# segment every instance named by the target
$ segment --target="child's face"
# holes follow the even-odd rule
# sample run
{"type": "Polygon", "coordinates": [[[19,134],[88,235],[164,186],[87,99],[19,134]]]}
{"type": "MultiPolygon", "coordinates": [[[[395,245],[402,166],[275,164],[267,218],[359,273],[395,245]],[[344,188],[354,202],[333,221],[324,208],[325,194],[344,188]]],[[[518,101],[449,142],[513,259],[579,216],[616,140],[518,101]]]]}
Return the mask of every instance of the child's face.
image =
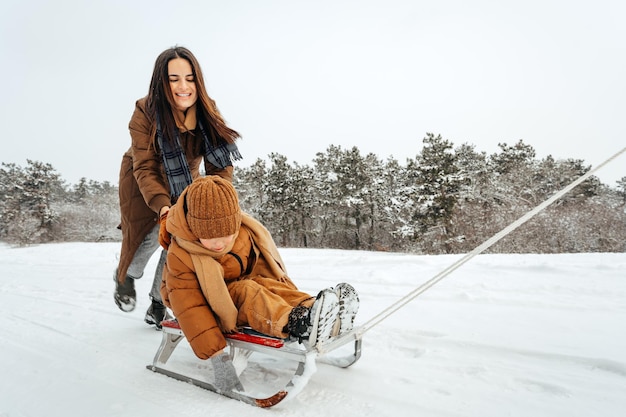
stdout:
{"type": "Polygon", "coordinates": [[[215,238],[207,239],[199,239],[200,243],[206,248],[214,252],[221,252],[228,248],[235,238],[236,234],[234,234],[224,237],[215,238]]]}

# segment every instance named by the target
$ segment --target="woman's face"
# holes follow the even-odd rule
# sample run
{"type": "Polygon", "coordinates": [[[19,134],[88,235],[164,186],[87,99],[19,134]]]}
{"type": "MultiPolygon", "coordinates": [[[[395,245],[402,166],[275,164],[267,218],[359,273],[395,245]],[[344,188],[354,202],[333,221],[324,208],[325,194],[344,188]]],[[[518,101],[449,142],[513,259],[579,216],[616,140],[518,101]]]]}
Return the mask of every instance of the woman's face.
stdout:
{"type": "Polygon", "coordinates": [[[170,86],[176,109],[184,112],[196,102],[197,98],[197,93],[195,81],[191,65],[187,60],[180,58],[176,58],[169,61],[168,66],[168,77],[170,86]]]}
{"type": "Polygon", "coordinates": [[[225,237],[214,238],[208,239],[198,239],[203,246],[211,251],[220,253],[230,246],[230,245],[237,235],[233,234],[225,237]]]}

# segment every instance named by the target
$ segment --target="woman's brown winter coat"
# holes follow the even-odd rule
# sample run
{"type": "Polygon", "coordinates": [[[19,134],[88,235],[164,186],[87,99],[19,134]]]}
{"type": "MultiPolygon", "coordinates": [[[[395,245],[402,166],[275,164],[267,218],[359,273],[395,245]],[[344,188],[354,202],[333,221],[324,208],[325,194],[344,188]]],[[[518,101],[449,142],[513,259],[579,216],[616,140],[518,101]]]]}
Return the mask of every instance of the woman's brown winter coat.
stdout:
{"type": "MultiPolygon", "coordinates": [[[[130,149],[123,155],[119,177],[119,196],[121,220],[122,241],[120,258],[118,268],[118,279],[125,279],[128,268],[137,250],[146,236],[158,222],[160,209],[173,203],[170,197],[169,186],[159,150],[154,147],[155,124],[152,118],[146,112],[146,97],[136,101],[135,110],[129,123],[129,128],[132,141],[130,149]]],[[[175,120],[184,120],[184,125],[179,125],[180,139],[193,179],[199,177],[199,166],[203,159],[204,147],[202,137],[195,134],[196,118],[195,105],[184,115],[180,114],[175,120]]],[[[205,171],[209,174],[218,175],[232,182],[232,165],[222,170],[205,161],[205,171]]]]}
{"type": "MultiPolygon", "coordinates": [[[[299,291],[287,275],[282,259],[270,234],[259,222],[244,213],[241,226],[229,252],[212,258],[219,263],[219,279],[224,281],[238,311],[236,326],[248,325],[260,332],[280,337],[288,336],[283,331],[292,308],[300,304],[310,306],[314,300],[309,294],[299,291]]],[[[167,230],[172,236],[162,280],[161,293],[164,304],[172,310],[195,354],[205,360],[226,347],[226,343],[219,321],[204,294],[189,251],[190,244],[195,244],[200,248],[196,252],[202,252],[202,247],[188,226],[183,203],[173,205],[168,213],[167,230]]],[[[184,202],[187,190],[180,195],[179,202],[184,202]]]]}

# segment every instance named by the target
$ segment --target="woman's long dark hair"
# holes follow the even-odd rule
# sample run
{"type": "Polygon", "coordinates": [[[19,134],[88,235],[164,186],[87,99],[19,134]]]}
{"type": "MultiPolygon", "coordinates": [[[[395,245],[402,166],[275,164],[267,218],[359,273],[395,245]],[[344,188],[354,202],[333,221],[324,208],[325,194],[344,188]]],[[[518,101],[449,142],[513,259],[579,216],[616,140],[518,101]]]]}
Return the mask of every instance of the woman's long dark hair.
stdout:
{"type": "MultiPolygon", "coordinates": [[[[222,138],[228,143],[232,143],[240,136],[238,132],[227,126],[214,101],[207,93],[200,65],[195,57],[187,48],[176,46],[164,51],[158,56],[155,63],[147,99],[147,114],[154,119],[158,116],[160,120],[165,137],[173,141],[173,133],[177,127],[173,114],[174,100],[169,83],[168,64],[172,59],[181,58],[186,60],[190,63],[195,82],[198,99],[196,103],[196,109],[197,117],[205,126],[209,126],[208,131],[212,141],[217,145],[216,135],[222,138]]],[[[156,123],[152,123],[154,127],[151,134],[155,148],[156,123]]]]}

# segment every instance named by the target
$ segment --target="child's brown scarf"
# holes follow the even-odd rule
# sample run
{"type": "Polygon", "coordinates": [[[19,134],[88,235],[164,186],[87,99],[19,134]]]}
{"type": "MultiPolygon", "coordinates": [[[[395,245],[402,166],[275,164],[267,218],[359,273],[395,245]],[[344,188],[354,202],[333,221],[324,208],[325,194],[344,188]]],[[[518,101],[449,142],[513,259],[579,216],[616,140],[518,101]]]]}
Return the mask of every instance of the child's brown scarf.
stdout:
{"type": "Polygon", "coordinates": [[[225,252],[217,253],[209,250],[203,246],[197,241],[189,241],[179,237],[175,237],[177,244],[184,250],[190,254],[198,280],[204,296],[214,313],[218,316],[221,330],[224,332],[231,332],[236,330],[238,311],[232,300],[227,288],[224,278],[223,268],[214,257],[218,257],[232,248],[228,248],[225,252]]]}

